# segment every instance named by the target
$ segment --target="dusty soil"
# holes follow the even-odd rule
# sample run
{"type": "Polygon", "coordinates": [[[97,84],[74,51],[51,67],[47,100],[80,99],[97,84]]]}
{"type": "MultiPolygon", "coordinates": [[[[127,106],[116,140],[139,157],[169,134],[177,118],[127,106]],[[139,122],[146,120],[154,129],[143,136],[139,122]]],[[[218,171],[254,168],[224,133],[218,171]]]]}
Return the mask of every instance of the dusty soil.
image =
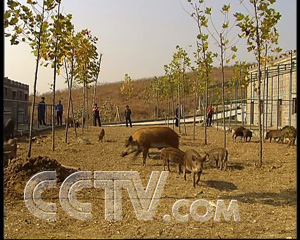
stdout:
{"type": "MultiPolygon", "coordinates": [[[[104,218],[104,190],[94,188],[81,190],[79,194],[79,201],[92,204],[92,221],[77,220],[69,216],[60,205],[58,197],[60,183],[58,180],[57,189],[46,190],[42,195],[44,201],[56,203],[57,208],[56,213],[57,220],[53,222],[42,220],[32,215],[25,206],[22,191],[25,187],[26,181],[38,171],[51,170],[44,165],[33,164],[29,169],[24,167],[26,163],[26,152],[28,145],[25,138],[20,139],[19,158],[10,164],[19,165],[18,174],[16,168],[8,167],[5,173],[4,238],[73,238],[225,238],[296,238],[296,207],[297,203],[296,194],[297,151],[295,146],[289,147],[276,143],[265,142],[263,164],[261,168],[257,167],[259,147],[256,136],[249,143],[233,142],[229,133],[227,135],[228,143],[229,159],[227,171],[222,171],[212,166],[207,166],[202,175],[199,184],[193,189],[191,174],[187,174],[187,181],[183,180],[183,175],[178,175],[176,166],[172,166],[153,221],[138,221],[127,192],[123,190],[123,218],[119,221],[109,221],[104,218]],[[223,199],[227,207],[231,199],[237,199],[241,222],[234,222],[233,217],[227,223],[222,216],[221,222],[214,222],[213,218],[203,223],[197,222],[191,218],[187,223],[180,222],[172,217],[172,206],[178,199],[187,199],[191,205],[196,199],[204,199],[216,204],[218,199],[223,199]],[[18,188],[10,187],[10,176],[15,181],[19,181],[18,188]],[[171,221],[167,222],[162,219],[167,214],[171,215],[171,221]],[[30,168],[32,173],[27,173],[30,168]]],[[[41,159],[31,161],[38,162],[45,158],[50,165],[55,163],[57,170],[62,169],[62,165],[85,171],[138,171],[144,187],[146,187],[152,171],[163,171],[162,163],[159,159],[159,152],[156,148],[150,150],[151,159],[147,158],[147,165],[143,168],[141,155],[133,163],[131,155],[121,158],[120,154],[124,148],[124,141],[132,132],[140,127],[127,128],[123,127],[106,127],[105,142],[98,142],[99,127],[89,127],[82,136],[90,140],[91,144],[76,140],[74,132],[70,131],[68,144],[64,143],[64,129],[56,131],[56,151],[52,152],[51,133],[44,133],[34,142],[32,159],[41,159]]],[[[212,128],[208,128],[208,145],[204,145],[204,128],[197,126],[196,140],[192,140],[192,126],[187,126],[187,136],[181,135],[180,148],[184,151],[192,148],[200,152],[223,146],[223,132],[212,128]]],[[[188,213],[189,209],[184,207],[179,211],[183,214],[188,213]]],[[[199,214],[205,213],[204,209],[199,208],[199,214]]]]}

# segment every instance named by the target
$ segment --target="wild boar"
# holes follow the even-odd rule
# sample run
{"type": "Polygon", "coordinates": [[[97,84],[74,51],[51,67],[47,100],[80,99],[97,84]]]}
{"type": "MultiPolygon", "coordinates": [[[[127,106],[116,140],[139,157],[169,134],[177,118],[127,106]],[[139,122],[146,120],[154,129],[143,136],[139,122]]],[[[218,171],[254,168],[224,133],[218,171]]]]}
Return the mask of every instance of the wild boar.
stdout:
{"type": "Polygon", "coordinates": [[[16,158],[17,154],[17,150],[18,146],[16,140],[12,139],[9,139],[7,143],[4,143],[3,154],[4,152],[4,166],[6,167],[11,159],[12,159],[16,158]]]}
{"type": "Polygon", "coordinates": [[[190,170],[193,175],[193,187],[197,186],[196,185],[200,180],[200,176],[202,172],[204,162],[207,161],[207,155],[204,155],[202,158],[199,154],[199,153],[192,149],[186,151],[183,158],[183,168],[184,180],[186,180],[186,173],[187,169],[189,172],[190,170]],[[197,180],[195,179],[196,175],[197,173],[197,180]]]}
{"type": "Polygon", "coordinates": [[[291,145],[295,145],[295,140],[297,135],[297,131],[295,127],[291,126],[285,126],[283,129],[282,127],[280,139],[281,145],[286,138],[289,139],[289,145],[288,143],[289,147],[291,145]]]}
{"type": "Polygon", "coordinates": [[[251,140],[252,136],[252,131],[249,130],[249,129],[244,129],[243,132],[244,143],[245,141],[246,143],[249,137],[249,142],[251,140]]]}
{"type": "Polygon", "coordinates": [[[105,134],[105,131],[102,127],[100,134],[98,135],[99,141],[101,141],[102,142],[104,138],[105,134]]]}
{"type": "Polygon", "coordinates": [[[15,124],[14,120],[10,119],[9,118],[5,124],[3,131],[3,135],[6,142],[9,138],[12,138],[13,140],[14,136],[14,132],[15,124]]]}
{"type": "Polygon", "coordinates": [[[73,119],[71,118],[67,119],[69,118],[65,118],[65,122],[67,126],[67,123],[70,128],[70,126],[73,127],[73,119]]]}
{"type": "Polygon", "coordinates": [[[220,170],[223,170],[224,168],[224,172],[226,170],[228,159],[228,150],[224,148],[213,148],[215,149],[211,149],[207,154],[208,161],[215,161],[216,163],[216,167],[220,167],[220,170]],[[218,162],[219,163],[220,161],[220,166],[219,166],[218,162]]]}
{"type": "Polygon", "coordinates": [[[270,141],[271,143],[272,139],[280,139],[281,135],[281,130],[271,130],[267,132],[266,135],[265,139],[268,140],[266,139],[270,139],[270,141]]]}
{"type": "Polygon", "coordinates": [[[243,130],[244,130],[246,129],[242,126],[238,127],[236,127],[232,129],[232,140],[233,138],[236,142],[236,138],[239,136],[240,136],[242,140],[243,134],[243,130]]]}
{"type": "Polygon", "coordinates": [[[163,164],[164,170],[165,172],[165,168],[166,164],[168,167],[168,171],[171,171],[169,166],[169,162],[173,162],[177,164],[178,164],[178,173],[182,172],[181,167],[183,163],[184,152],[176,148],[170,147],[166,148],[165,148],[161,151],[160,158],[162,161],[163,159],[163,164]]]}
{"type": "Polygon", "coordinates": [[[122,152],[121,156],[123,157],[134,152],[133,160],[135,160],[138,155],[143,151],[143,165],[146,166],[146,158],[148,154],[150,148],[156,148],[161,149],[167,147],[179,148],[179,140],[180,136],[174,131],[168,127],[149,127],[147,128],[143,128],[136,131],[129,137],[125,141],[125,151],[122,152]]]}

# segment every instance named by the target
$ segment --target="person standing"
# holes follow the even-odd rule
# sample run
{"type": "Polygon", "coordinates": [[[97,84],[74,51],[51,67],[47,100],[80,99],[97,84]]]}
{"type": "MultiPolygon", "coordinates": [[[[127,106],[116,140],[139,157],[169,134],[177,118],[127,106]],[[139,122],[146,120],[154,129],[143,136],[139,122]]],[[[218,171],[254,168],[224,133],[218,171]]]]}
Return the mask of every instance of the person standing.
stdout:
{"type": "Polygon", "coordinates": [[[212,107],[212,105],[210,105],[207,109],[207,120],[206,124],[207,126],[211,126],[212,120],[212,116],[214,111],[212,107]]]}
{"type": "Polygon", "coordinates": [[[178,127],[179,126],[180,116],[180,106],[178,103],[177,106],[175,110],[175,126],[178,127]]]}
{"type": "Polygon", "coordinates": [[[97,107],[97,103],[95,103],[93,109],[93,125],[96,126],[97,126],[97,122],[95,121],[98,121],[98,125],[101,127],[102,126],[100,118],[100,111],[98,105],[97,107]]]}
{"type": "Polygon", "coordinates": [[[129,109],[129,105],[126,105],[125,114],[126,123],[126,127],[128,127],[128,121],[130,125],[130,127],[132,127],[131,116],[132,113],[130,107],[129,109]]]}
{"type": "Polygon", "coordinates": [[[46,125],[45,118],[46,107],[45,103],[44,99],[45,101],[45,97],[41,97],[41,101],[38,104],[38,116],[39,124],[42,125],[46,125]]]}
{"type": "Polygon", "coordinates": [[[57,115],[57,125],[62,125],[62,121],[63,109],[63,105],[61,104],[61,100],[58,101],[60,102],[56,105],[57,115]]]}

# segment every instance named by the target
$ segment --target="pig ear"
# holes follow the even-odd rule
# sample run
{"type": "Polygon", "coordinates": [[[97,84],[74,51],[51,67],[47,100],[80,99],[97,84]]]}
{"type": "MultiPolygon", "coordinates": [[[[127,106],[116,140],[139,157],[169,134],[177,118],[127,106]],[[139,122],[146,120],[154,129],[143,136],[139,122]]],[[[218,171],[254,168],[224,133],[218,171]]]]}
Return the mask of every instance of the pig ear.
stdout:
{"type": "Polygon", "coordinates": [[[196,156],[192,156],[192,161],[194,161],[198,158],[196,156]]]}
{"type": "Polygon", "coordinates": [[[129,142],[133,141],[133,137],[131,135],[128,139],[129,142]]]}

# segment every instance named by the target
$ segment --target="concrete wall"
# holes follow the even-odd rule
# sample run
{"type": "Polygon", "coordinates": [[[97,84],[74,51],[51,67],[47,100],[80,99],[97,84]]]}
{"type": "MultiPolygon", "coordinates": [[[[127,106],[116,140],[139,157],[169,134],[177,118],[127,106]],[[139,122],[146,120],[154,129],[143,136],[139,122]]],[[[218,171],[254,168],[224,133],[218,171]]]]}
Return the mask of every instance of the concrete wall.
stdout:
{"type": "MultiPolygon", "coordinates": [[[[293,112],[293,98],[297,98],[297,72],[287,73],[279,75],[268,78],[265,82],[265,92],[263,95],[263,83],[261,86],[261,99],[264,99],[263,106],[263,116],[265,119],[265,125],[272,128],[282,127],[286,125],[291,125],[297,128],[297,114],[293,112]],[[282,102],[281,109],[281,123],[278,117],[278,103],[282,102]],[[290,78],[292,81],[291,102],[290,99],[290,78]],[[279,83],[279,96],[278,93],[278,81],[279,83]],[[291,107],[291,114],[288,112],[291,107]],[[289,119],[292,119],[290,124],[289,119]],[[267,84],[268,86],[268,93],[267,90],[267,84]]],[[[250,115],[251,107],[251,102],[254,102],[254,119],[253,124],[258,126],[258,101],[256,100],[247,100],[247,123],[250,124],[251,113],[250,115]]],[[[257,92],[253,90],[257,87],[257,82],[253,82],[255,83],[250,83],[247,89],[247,98],[253,98],[257,98],[257,92]]]]}
{"type": "Polygon", "coordinates": [[[29,119],[28,112],[28,107],[29,101],[28,103],[29,95],[29,85],[18,82],[11,80],[6,77],[5,77],[3,81],[3,93],[4,105],[3,119],[4,123],[10,118],[11,118],[19,123],[28,123],[29,119]],[[14,101],[9,101],[9,100],[13,100],[14,101]]]}

